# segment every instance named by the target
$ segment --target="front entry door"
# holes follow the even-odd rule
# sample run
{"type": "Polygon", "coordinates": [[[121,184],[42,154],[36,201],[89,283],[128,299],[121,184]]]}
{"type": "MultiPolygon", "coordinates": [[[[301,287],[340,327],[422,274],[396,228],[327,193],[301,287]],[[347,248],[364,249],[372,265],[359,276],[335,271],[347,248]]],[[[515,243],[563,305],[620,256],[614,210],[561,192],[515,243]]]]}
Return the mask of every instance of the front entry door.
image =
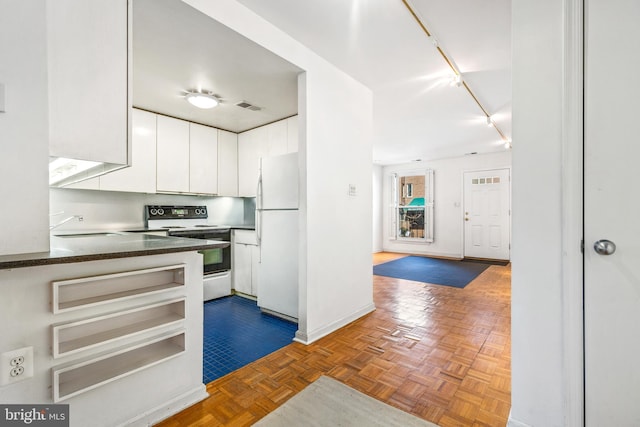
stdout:
{"type": "Polygon", "coordinates": [[[640,139],[638,125],[640,110],[640,80],[636,75],[640,68],[640,2],[636,0],[585,0],[585,247],[584,251],[585,263],[585,420],[587,426],[640,426],[640,219],[640,192],[635,186],[639,183],[637,170],[640,157],[640,139]],[[607,239],[616,245],[616,251],[610,254],[614,247],[606,242],[600,242],[598,254],[594,247],[595,242],[607,239]]]}
{"type": "Polygon", "coordinates": [[[510,260],[510,179],[509,168],[492,170],[464,172],[464,257],[506,260],[510,260]]]}

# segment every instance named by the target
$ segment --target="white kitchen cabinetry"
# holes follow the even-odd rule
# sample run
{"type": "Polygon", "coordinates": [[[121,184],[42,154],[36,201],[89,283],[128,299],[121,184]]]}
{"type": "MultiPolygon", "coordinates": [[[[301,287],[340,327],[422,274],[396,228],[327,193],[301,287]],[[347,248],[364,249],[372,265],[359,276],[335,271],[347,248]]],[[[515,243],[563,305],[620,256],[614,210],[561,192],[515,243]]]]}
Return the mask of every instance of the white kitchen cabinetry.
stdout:
{"type": "Polygon", "coordinates": [[[189,193],[189,164],[190,160],[189,151],[189,122],[159,115],[157,119],[157,192],[180,193],[189,193]]]}
{"type": "Polygon", "coordinates": [[[157,115],[157,168],[156,177],[157,193],[218,194],[218,136],[217,129],[169,117],[157,115]]]}
{"type": "Polygon", "coordinates": [[[126,0],[51,0],[46,2],[47,12],[49,122],[49,143],[51,156],[95,161],[122,165],[128,163],[130,126],[130,64],[128,35],[130,31],[130,3],[126,0]]]}
{"type": "Polygon", "coordinates": [[[193,123],[189,123],[190,130],[189,139],[189,192],[199,194],[218,194],[218,129],[193,123]]]}
{"type": "Polygon", "coordinates": [[[260,158],[275,156],[297,151],[298,147],[297,140],[297,121],[290,118],[244,132],[238,135],[238,192],[240,197],[256,197],[257,184],[259,176],[260,158]]]}
{"type": "Polygon", "coordinates": [[[298,144],[299,140],[298,131],[299,131],[298,124],[298,115],[286,119],[287,125],[287,152],[290,153],[294,152],[298,152],[298,144]]]}
{"type": "Polygon", "coordinates": [[[131,166],[103,175],[99,177],[99,190],[116,191],[150,193],[156,193],[156,114],[141,110],[133,109],[132,114],[132,153],[131,166]]]}
{"type": "Polygon", "coordinates": [[[218,196],[229,196],[234,197],[238,196],[238,134],[231,132],[218,129],[218,196]]]}
{"type": "Polygon", "coordinates": [[[252,296],[257,296],[257,267],[259,259],[259,251],[256,238],[256,232],[252,230],[234,230],[233,243],[233,266],[232,271],[233,275],[232,282],[234,290],[239,293],[252,296]]]}
{"type": "Polygon", "coordinates": [[[264,126],[238,134],[238,195],[241,197],[256,197],[257,185],[259,174],[259,164],[263,151],[263,146],[266,142],[268,134],[266,127],[264,126]]]}
{"type": "Polygon", "coordinates": [[[266,125],[267,135],[266,145],[264,145],[260,157],[268,157],[282,155],[287,153],[287,120],[282,120],[266,125]]]}

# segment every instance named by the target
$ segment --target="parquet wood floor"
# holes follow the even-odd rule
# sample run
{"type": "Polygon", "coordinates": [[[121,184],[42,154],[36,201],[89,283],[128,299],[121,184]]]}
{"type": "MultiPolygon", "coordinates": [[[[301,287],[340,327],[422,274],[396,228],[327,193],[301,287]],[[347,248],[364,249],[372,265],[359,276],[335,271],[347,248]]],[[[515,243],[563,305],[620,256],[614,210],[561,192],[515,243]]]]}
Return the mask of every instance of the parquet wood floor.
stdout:
{"type": "MultiPolygon", "coordinates": [[[[160,423],[160,427],[193,426],[249,426],[275,409],[321,375],[327,375],[379,400],[442,426],[505,426],[510,408],[510,266],[491,266],[463,289],[374,276],[374,291],[375,311],[308,346],[293,343],[208,385],[209,398],[160,423]]],[[[385,262],[403,255],[382,253],[374,255],[374,263],[385,262]]]]}

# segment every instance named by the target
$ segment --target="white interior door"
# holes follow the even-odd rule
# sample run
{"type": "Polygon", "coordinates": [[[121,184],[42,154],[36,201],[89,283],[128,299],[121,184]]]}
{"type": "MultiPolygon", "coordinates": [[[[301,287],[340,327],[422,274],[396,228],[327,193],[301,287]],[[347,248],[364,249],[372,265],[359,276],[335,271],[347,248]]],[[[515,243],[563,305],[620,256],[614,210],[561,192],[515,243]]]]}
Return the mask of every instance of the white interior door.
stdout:
{"type": "Polygon", "coordinates": [[[637,165],[640,154],[637,123],[640,112],[640,80],[634,75],[640,68],[640,3],[636,0],[585,0],[585,255],[585,401],[587,426],[640,426],[640,368],[638,357],[640,353],[640,222],[637,218],[640,208],[639,193],[634,186],[638,181],[637,165]],[[596,253],[594,242],[604,239],[614,242],[617,248],[613,254],[607,255],[596,253]]]}
{"type": "Polygon", "coordinates": [[[510,176],[509,169],[498,169],[494,170],[464,172],[464,257],[506,260],[510,259],[510,176]]]}

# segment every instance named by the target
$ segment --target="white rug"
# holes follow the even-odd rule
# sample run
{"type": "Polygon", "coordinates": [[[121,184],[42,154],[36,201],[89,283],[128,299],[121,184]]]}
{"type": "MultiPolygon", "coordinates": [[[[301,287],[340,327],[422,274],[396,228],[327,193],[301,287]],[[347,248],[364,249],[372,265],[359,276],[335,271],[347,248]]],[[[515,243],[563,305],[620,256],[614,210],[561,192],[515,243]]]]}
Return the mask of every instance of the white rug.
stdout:
{"type": "Polygon", "coordinates": [[[396,427],[437,427],[436,425],[418,418],[357,391],[329,377],[322,376],[267,416],[256,423],[255,426],[268,427],[292,427],[296,426],[315,427],[344,426],[361,427],[365,426],[396,427]]]}

